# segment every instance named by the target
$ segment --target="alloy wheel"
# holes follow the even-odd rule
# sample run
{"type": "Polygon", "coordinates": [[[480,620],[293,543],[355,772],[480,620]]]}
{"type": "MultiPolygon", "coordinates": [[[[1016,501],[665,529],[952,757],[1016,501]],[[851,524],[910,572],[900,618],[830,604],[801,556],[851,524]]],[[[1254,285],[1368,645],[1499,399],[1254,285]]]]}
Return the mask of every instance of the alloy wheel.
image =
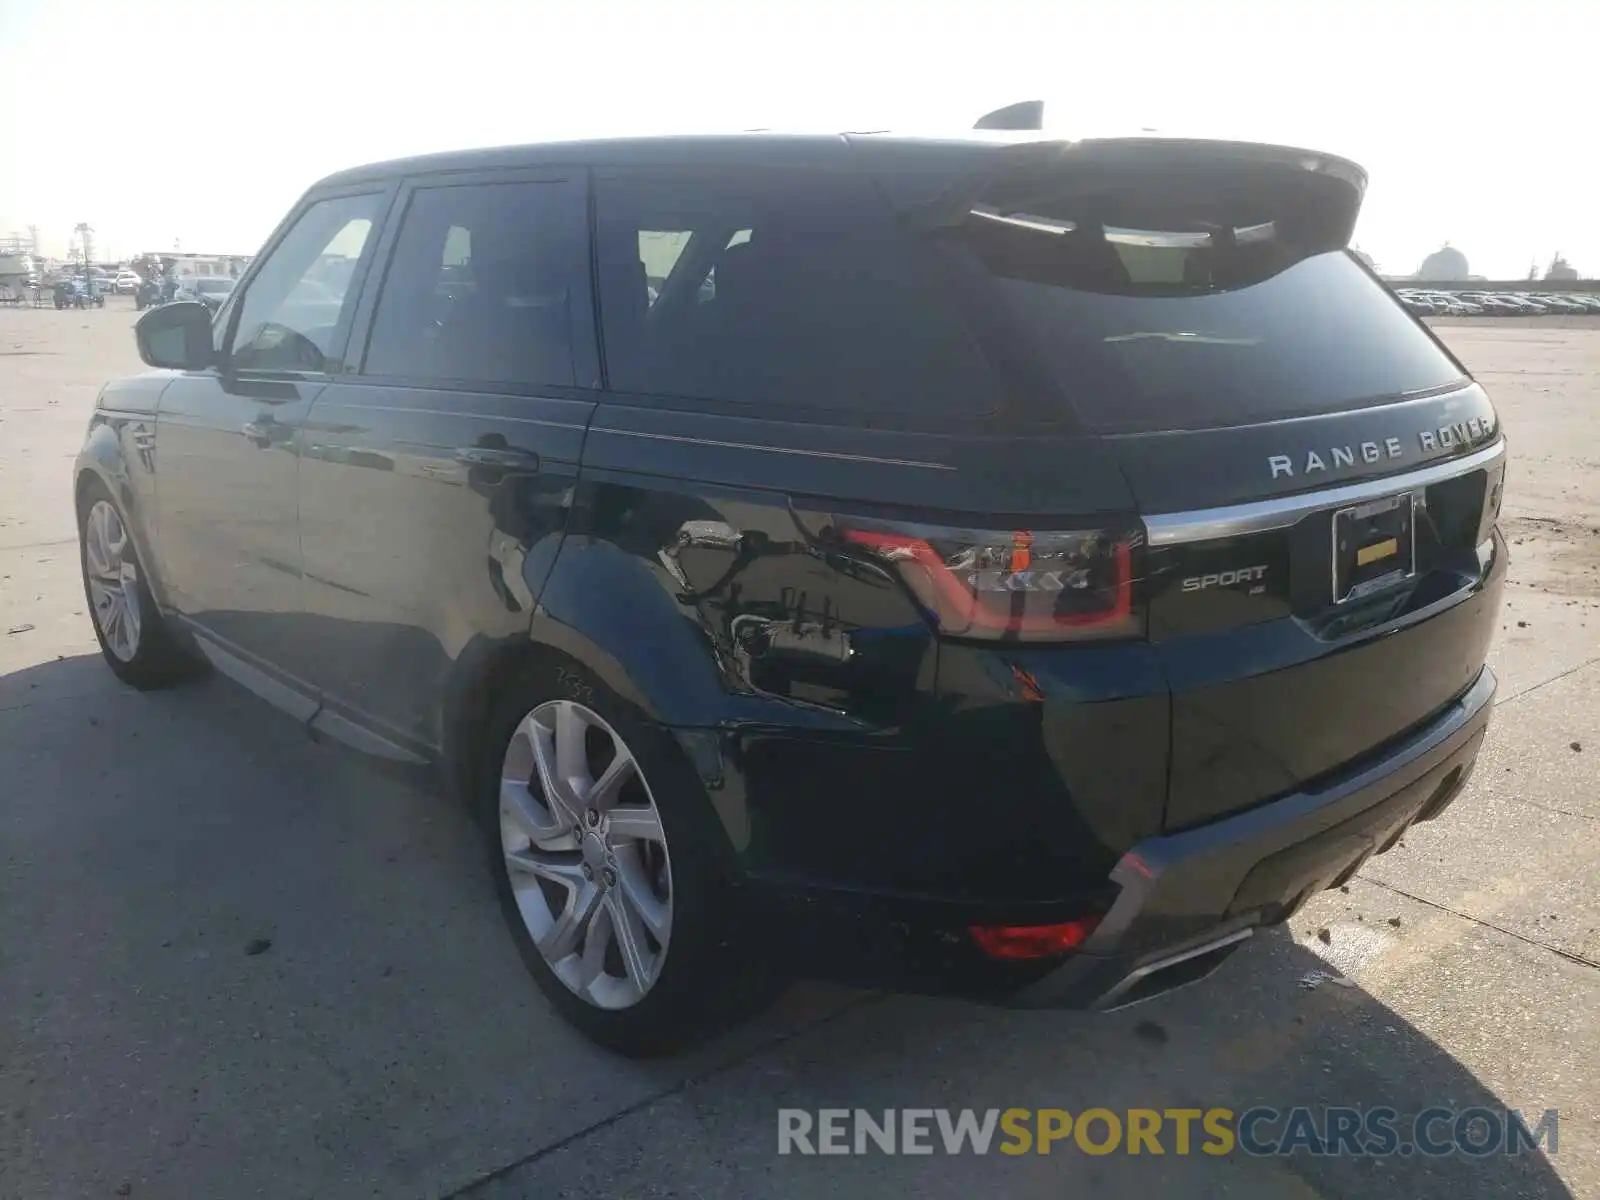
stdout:
{"type": "Polygon", "coordinates": [[[601,1009],[624,1009],[641,1002],[659,977],[668,950],[673,914],[671,875],[665,834],[655,801],[641,767],[621,736],[599,714],[573,701],[557,700],[538,705],[516,727],[503,758],[499,799],[501,842],[510,884],[527,933],[554,974],[575,994],[601,1009]]]}
{"type": "Polygon", "coordinates": [[[97,499],[90,509],[85,524],[85,567],[94,620],[110,652],[122,662],[131,662],[139,651],[142,620],[137,561],[122,519],[110,502],[97,499]]]}

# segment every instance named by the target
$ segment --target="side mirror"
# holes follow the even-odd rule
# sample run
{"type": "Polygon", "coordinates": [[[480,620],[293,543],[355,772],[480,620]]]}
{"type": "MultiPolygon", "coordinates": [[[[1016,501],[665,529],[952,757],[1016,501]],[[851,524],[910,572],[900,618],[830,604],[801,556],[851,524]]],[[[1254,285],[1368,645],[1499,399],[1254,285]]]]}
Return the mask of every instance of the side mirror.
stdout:
{"type": "Polygon", "coordinates": [[[135,337],[141,360],[153,367],[178,370],[202,370],[214,364],[216,357],[213,346],[211,313],[203,304],[191,301],[181,301],[149,309],[135,323],[135,337]]]}

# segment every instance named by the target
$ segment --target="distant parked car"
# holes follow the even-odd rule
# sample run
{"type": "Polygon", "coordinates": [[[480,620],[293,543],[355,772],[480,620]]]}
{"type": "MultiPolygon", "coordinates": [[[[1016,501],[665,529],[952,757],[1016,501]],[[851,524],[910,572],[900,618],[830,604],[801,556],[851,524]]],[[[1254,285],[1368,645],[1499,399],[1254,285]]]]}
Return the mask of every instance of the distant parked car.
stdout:
{"type": "Polygon", "coordinates": [[[142,282],[138,274],[130,270],[123,270],[116,275],[112,282],[111,289],[115,294],[124,295],[136,294],[142,282]]]}
{"type": "Polygon", "coordinates": [[[1525,296],[1520,294],[1501,294],[1497,298],[1510,309],[1510,315],[1536,315],[1545,311],[1543,307],[1533,302],[1525,296]]]}
{"type": "Polygon", "coordinates": [[[1556,312],[1570,314],[1582,313],[1588,311],[1585,306],[1574,301],[1571,297],[1558,295],[1539,295],[1533,298],[1541,303],[1549,310],[1556,312]]]}
{"type": "Polygon", "coordinates": [[[236,281],[223,277],[199,277],[186,282],[177,299],[190,299],[198,301],[215,314],[230,294],[236,281]]]}

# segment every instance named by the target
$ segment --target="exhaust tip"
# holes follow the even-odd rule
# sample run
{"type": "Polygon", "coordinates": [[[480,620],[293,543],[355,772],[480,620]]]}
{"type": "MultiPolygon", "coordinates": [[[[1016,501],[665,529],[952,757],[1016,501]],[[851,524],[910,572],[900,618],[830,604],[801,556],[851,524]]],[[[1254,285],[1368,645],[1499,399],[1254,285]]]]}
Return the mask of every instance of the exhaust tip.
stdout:
{"type": "Polygon", "coordinates": [[[1187,949],[1167,955],[1135,968],[1110,988],[1092,1006],[1102,1011],[1112,1011],[1145,1001],[1203,979],[1210,974],[1246,940],[1254,934],[1254,928],[1247,926],[1187,949]]]}

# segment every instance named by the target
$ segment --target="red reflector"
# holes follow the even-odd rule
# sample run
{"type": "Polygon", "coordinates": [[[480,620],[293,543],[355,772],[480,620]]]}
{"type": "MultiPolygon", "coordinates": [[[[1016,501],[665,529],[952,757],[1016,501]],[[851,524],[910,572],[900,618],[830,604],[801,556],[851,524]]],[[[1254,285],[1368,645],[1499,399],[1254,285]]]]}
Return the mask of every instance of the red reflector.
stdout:
{"type": "Polygon", "coordinates": [[[1096,915],[1058,924],[1023,926],[971,926],[969,931],[981,950],[993,957],[1007,959],[1034,959],[1065,953],[1083,944],[1102,919],[1096,915]]]}
{"type": "Polygon", "coordinates": [[[1031,562],[1032,533],[1024,531],[1013,532],[1013,546],[1011,554],[1010,571],[1014,573],[1028,570],[1031,562]]]}

